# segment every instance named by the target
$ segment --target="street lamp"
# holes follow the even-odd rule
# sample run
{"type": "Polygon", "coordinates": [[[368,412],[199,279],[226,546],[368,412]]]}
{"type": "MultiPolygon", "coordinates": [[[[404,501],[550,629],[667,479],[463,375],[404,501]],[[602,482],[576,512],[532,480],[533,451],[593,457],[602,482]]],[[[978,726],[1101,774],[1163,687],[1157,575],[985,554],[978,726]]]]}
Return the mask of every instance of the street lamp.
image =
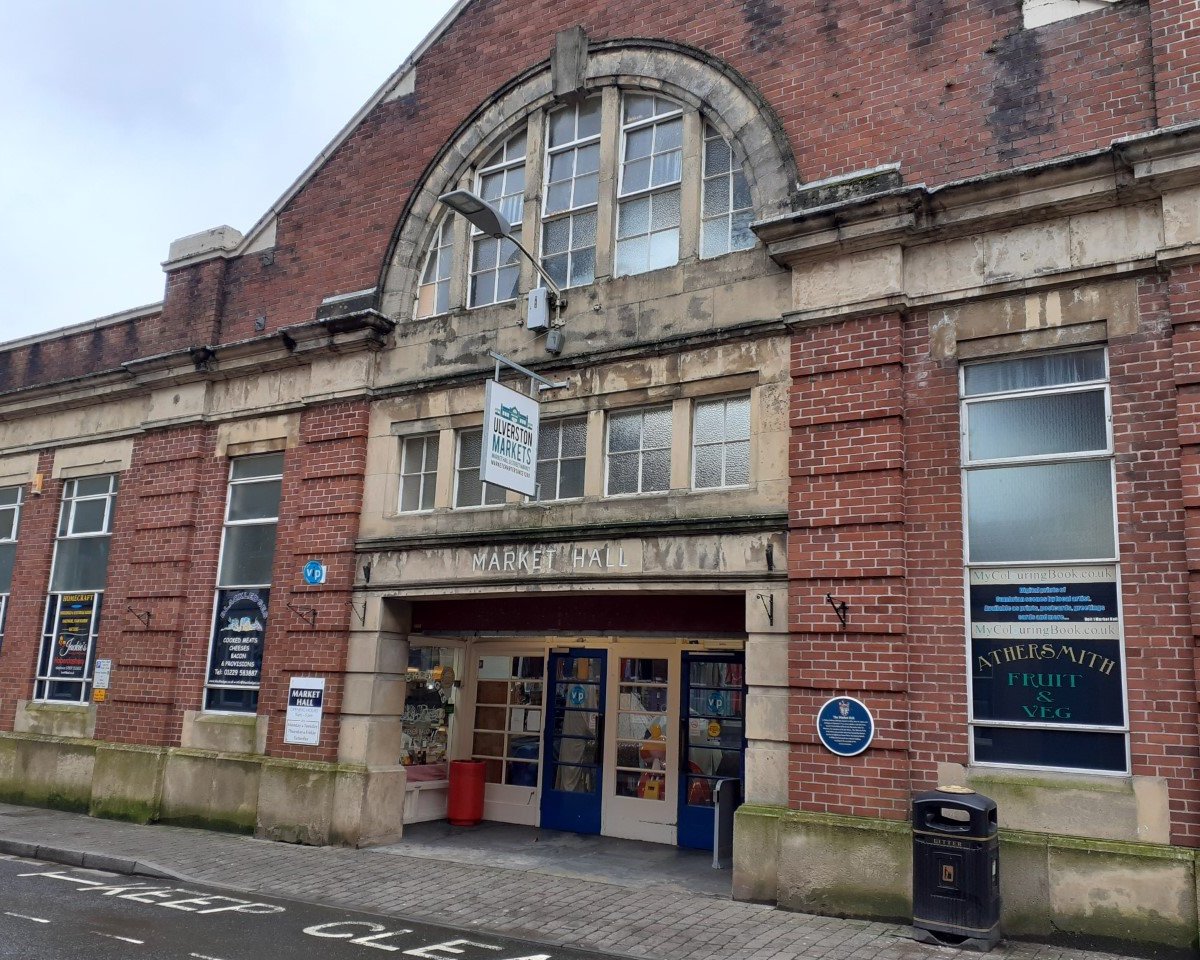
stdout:
{"type": "Polygon", "coordinates": [[[456,190],[439,196],[439,201],[462,216],[478,230],[489,237],[509,240],[529,260],[552,294],[556,311],[567,304],[561,290],[533,255],[527,250],[513,234],[512,227],[500,210],[487,201],[467,190],[456,190]]]}

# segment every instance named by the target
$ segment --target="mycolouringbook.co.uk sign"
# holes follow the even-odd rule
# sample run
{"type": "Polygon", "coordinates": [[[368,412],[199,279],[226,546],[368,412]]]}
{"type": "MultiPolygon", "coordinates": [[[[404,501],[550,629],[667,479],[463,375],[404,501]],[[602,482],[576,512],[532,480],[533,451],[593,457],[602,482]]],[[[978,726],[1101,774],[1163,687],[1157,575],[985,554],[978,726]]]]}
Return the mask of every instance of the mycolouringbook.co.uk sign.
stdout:
{"type": "Polygon", "coordinates": [[[536,473],[539,421],[539,406],[536,400],[490,380],[486,383],[483,440],[481,457],[480,478],[484,483],[496,485],[529,496],[536,495],[536,473]]]}

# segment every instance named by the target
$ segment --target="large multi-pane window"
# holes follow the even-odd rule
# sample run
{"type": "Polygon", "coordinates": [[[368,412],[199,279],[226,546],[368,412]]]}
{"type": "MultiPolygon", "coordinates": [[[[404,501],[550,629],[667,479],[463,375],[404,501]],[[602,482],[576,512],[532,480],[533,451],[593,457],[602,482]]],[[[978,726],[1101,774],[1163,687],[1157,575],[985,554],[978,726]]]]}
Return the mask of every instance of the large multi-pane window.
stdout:
{"type": "Polygon", "coordinates": [[[1128,770],[1113,470],[1113,450],[1106,354],[1102,347],[966,365],[962,369],[962,437],[970,632],[973,758],[975,762],[1117,772],[1128,770]]]}
{"type": "Polygon", "coordinates": [[[749,224],[753,221],[753,209],[750,189],[741,165],[737,161],[731,144],[710,124],[705,124],[703,166],[702,214],[700,256],[705,258],[752,247],[756,241],[749,224]]]}
{"type": "Polygon", "coordinates": [[[696,402],[693,429],[693,486],[698,489],[747,485],[749,480],[750,444],[750,396],[741,396],[696,402]]]}
{"type": "Polygon", "coordinates": [[[674,265],[679,257],[683,124],[682,111],[679,105],[660,97],[640,94],[626,94],[622,103],[622,158],[620,170],[615,275],[637,274],[674,265]]]}
{"type": "Polygon", "coordinates": [[[406,438],[402,441],[401,470],[400,511],[407,512],[430,510],[434,508],[438,459],[438,434],[431,433],[406,438]]]}
{"type": "Polygon", "coordinates": [[[0,487],[0,649],[2,649],[16,552],[16,547],[19,530],[22,488],[18,486],[0,487]]]}
{"type": "Polygon", "coordinates": [[[540,656],[487,656],[479,658],[476,685],[475,728],[473,732],[472,757],[485,763],[486,782],[516,786],[537,787],[542,734],[544,659],[540,656]]]}
{"type": "Polygon", "coordinates": [[[672,411],[670,406],[617,412],[609,417],[607,443],[607,478],[606,489],[608,494],[624,494],[668,491],[670,487],[672,430],[672,411]]]}
{"type": "Polygon", "coordinates": [[[453,263],[453,217],[445,216],[430,242],[422,272],[415,308],[415,315],[418,319],[445,313],[450,307],[450,292],[453,263]]]}
{"type": "Polygon", "coordinates": [[[560,288],[590,284],[595,276],[595,260],[601,121],[601,99],[594,97],[578,104],[560,109],[549,114],[542,226],[542,266],[560,288]]]}
{"type": "Polygon", "coordinates": [[[503,504],[506,499],[506,490],[494,484],[483,483],[480,478],[480,470],[482,455],[482,428],[460,430],[457,436],[457,454],[456,458],[454,503],[456,507],[466,507],[503,504]]]}
{"type": "Polygon", "coordinates": [[[584,486],[587,422],[586,417],[575,417],[541,422],[539,435],[537,473],[538,499],[544,501],[568,499],[583,496],[584,486]]]}
{"type": "MultiPolygon", "coordinates": [[[[520,267],[520,255],[516,244],[511,239],[487,237],[473,228],[472,257],[468,306],[475,307],[513,299],[517,296],[520,267]]],[[[511,138],[488,159],[477,174],[477,194],[498,208],[512,227],[512,236],[519,241],[521,234],[525,185],[526,136],[523,132],[511,138]]]]}
{"type": "Polygon", "coordinates": [[[207,710],[253,712],[257,709],[263,652],[282,488],[283,452],[237,458],[231,461],[216,595],[213,632],[208,665],[205,704],[207,710]]]}
{"type": "Polygon", "coordinates": [[[116,474],[65,480],[63,490],[44,629],[35,682],[35,699],[68,702],[86,702],[89,696],[96,641],[106,583],[118,480],[116,474]]]}

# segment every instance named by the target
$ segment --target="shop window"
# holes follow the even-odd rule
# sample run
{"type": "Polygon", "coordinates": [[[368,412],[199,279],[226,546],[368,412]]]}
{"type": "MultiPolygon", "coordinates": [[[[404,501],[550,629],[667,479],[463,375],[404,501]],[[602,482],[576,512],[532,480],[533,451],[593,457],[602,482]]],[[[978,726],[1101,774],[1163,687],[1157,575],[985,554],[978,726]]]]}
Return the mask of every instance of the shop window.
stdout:
{"type": "Polygon", "coordinates": [[[972,745],[975,762],[1124,773],[1128,770],[1110,405],[1105,350],[1092,349],[965,365],[962,370],[962,430],[972,693],[972,745]]]}
{"type": "Polygon", "coordinates": [[[621,658],[617,717],[616,750],[616,794],[622,796],[662,801],[666,800],[666,746],[668,687],[668,661],[663,659],[621,658]]]}
{"type": "Polygon", "coordinates": [[[582,497],[584,485],[587,422],[585,416],[557,420],[543,421],[540,426],[537,471],[538,499],[544,501],[558,500],[582,497]]]}
{"type": "Polygon", "coordinates": [[[421,276],[414,316],[419,319],[447,312],[450,305],[450,281],[453,265],[453,217],[445,216],[430,242],[421,276]]]}
{"type": "Polygon", "coordinates": [[[742,396],[697,402],[694,411],[693,436],[693,487],[698,489],[743,486],[749,483],[750,439],[750,396],[742,396]]]}
{"type": "Polygon", "coordinates": [[[668,491],[670,487],[672,429],[672,411],[670,407],[617,412],[610,415],[608,423],[607,450],[607,493],[611,495],[668,491]]]}
{"type": "Polygon", "coordinates": [[[542,266],[560,288],[589,284],[594,281],[601,124],[601,99],[595,97],[549,114],[548,121],[542,230],[542,266]]]}
{"type": "Polygon", "coordinates": [[[407,438],[402,441],[400,511],[405,512],[432,510],[435,502],[439,438],[436,432],[407,438]]]}
{"type": "MultiPolygon", "coordinates": [[[[515,243],[510,239],[485,237],[472,227],[472,240],[469,305],[474,307],[511,300],[517,296],[520,267],[520,254],[515,243]]],[[[524,204],[526,137],[524,132],[512,138],[491,156],[477,174],[476,193],[497,207],[512,227],[513,238],[520,240],[524,204]]]]}
{"type": "Polygon", "coordinates": [[[455,476],[455,494],[454,503],[456,507],[472,507],[503,504],[506,499],[506,489],[495,485],[483,483],[480,479],[480,468],[482,453],[482,429],[460,430],[457,436],[457,450],[455,476]]]}
{"type": "Polygon", "coordinates": [[[283,456],[282,452],[234,459],[230,466],[211,644],[208,661],[205,709],[220,711],[253,712],[257,710],[263,653],[282,488],[283,456]]]}
{"type": "Polygon", "coordinates": [[[6,618],[14,567],[22,501],[22,488],[18,486],[0,487],[0,651],[3,647],[6,618]]]}
{"type": "Polygon", "coordinates": [[[537,786],[542,734],[544,660],[542,656],[485,656],[478,659],[472,757],[485,762],[487,782],[532,788],[537,786]]]}
{"type": "Polygon", "coordinates": [[[95,647],[106,581],[118,480],[114,474],[69,480],[64,483],[44,630],[35,683],[35,699],[82,703],[89,699],[95,647]]]}
{"type": "Polygon", "coordinates": [[[409,782],[448,779],[447,759],[454,711],[457,651],[452,648],[413,645],[410,649],[406,676],[407,692],[402,718],[403,734],[401,764],[407,767],[409,782]]]}
{"type": "Polygon", "coordinates": [[[710,124],[705,124],[703,163],[702,216],[700,256],[706,258],[752,247],[757,240],[749,226],[754,218],[750,189],[741,165],[737,161],[731,144],[710,124]]]}
{"type": "Polygon", "coordinates": [[[622,147],[619,180],[615,275],[636,274],[675,265],[679,257],[683,127],[682,109],[677,104],[656,96],[629,93],[622,100],[622,147]]]}

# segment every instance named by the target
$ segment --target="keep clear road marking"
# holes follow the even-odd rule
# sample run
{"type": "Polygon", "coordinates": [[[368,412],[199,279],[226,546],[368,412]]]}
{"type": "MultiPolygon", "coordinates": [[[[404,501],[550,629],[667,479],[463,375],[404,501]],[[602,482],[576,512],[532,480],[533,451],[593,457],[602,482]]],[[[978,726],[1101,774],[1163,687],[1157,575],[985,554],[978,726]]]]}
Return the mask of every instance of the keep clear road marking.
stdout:
{"type": "Polygon", "coordinates": [[[221,960],[221,958],[214,957],[207,955],[195,953],[190,953],[188,957],[194,958],[194,960],[221,960]]]}
{"type": "Polygon", "coordinates": [[[128,937],[96,931],[91,931],[96,935],[132,944],[143,945],[144,941],[128,937]]]}
{"type": "Polygon", "coordinates": [[[5,915],[8,916],[44,924],[49,924],[51,921],[47,919],[11,912],[5,911],[5,915]]]}

